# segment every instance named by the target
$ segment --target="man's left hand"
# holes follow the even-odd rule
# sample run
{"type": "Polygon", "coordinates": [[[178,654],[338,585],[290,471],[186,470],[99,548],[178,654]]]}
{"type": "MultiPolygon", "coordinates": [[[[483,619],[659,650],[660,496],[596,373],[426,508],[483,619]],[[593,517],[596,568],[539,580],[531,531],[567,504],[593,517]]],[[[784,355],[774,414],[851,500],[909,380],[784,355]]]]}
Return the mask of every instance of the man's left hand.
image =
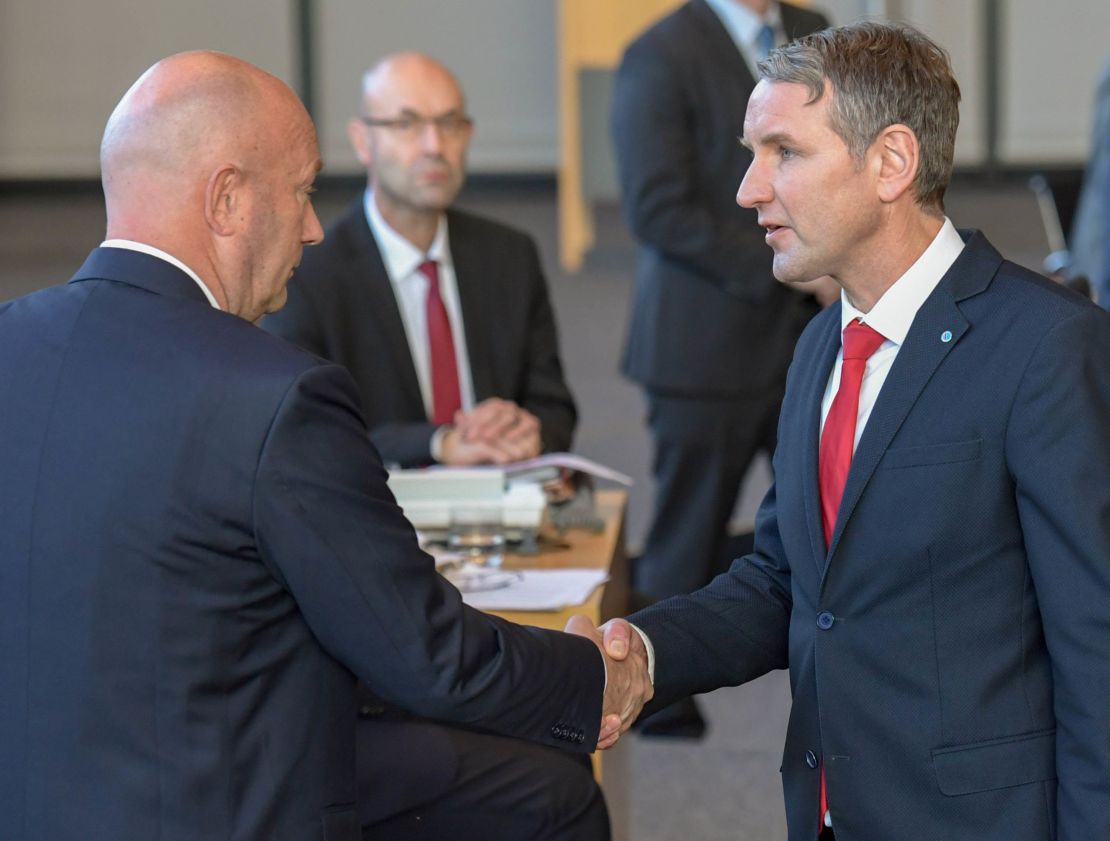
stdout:
{"type": "Polygon", "coordinates": [[[454,425],[466,441],[484,443],[496,447],[515,461],[535,457],[541,452],[542,446],[540,422],[537,417],[512,401],[496,398],[488,398],[472,408],[469,412],[456,414],[454,425]]]}

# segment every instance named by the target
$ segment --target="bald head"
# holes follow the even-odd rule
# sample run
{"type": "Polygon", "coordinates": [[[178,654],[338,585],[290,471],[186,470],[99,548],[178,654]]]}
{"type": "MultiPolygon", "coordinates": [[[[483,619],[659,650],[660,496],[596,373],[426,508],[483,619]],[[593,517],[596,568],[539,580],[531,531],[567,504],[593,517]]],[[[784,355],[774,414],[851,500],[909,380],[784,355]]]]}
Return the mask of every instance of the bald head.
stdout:
{"type": "MultiPolygon", "coordinates": [[[[263,242],[262,221],[268,221],[259,200],[288,184],[298,185],[307,178],[306,192],[319,166],[315,129],[297,97],[281,80],[244,61],[222,53],[199,51],[170,56],[148,69],[125,94],[108,120],[101,146],[101,166],[110,238],[131,239],[161,248],[194,269],[225,308],[253,319],[260,301],[248,301],[253,275],[268,248],[288,256],[292,249],[285,241],[263,242]]],[[[302,242],[320,239],[314,214],[308,240],[297,230],[293,266],[299,259],[302,242]]]]}
{"type": "MultiPolygon", "coordinates": [[[[364,73],[362,81],[363,106],[370,109],[387,104],[392,94],[399,89],[406,90],[410,88],[433,89],[445,96],[453,96],[457,101],[460,110],[465,110],[465,98],[457,78],[444,65],[427,55],[415,52],[403,52],[386,56],[364,73]]],[[[366,113],[375,113],[373,109],[366,113]]]]}
{"type": "Polygon", "coordinates": [[[245,61],[217,52],[190,52],[172,56],[153,65],[130,87],[109,118],[101,145],[102,178],[109,211],[109,228],[115,221],[131,229],[136,221],[128,211],[140,203],[149,210],[151,199],[164,211],[174,211],[181,197],[168,193],[166,188],[197,180],[215,162],[232,162],[242,167],[253,163],[273,133],[272,117],[282,116],[284,125],[301,123],[300,129],[312,131],[309,120],[293,93],[281,81],[245,61]]]}

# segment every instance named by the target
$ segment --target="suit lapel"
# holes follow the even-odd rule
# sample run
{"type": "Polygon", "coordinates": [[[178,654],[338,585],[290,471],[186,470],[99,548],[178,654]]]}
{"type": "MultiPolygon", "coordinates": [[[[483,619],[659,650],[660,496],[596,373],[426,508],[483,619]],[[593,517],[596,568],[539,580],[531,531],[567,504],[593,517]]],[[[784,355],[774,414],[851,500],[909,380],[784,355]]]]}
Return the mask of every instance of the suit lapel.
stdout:
{"type": "Polygon", "coordinates": [[[461,309],[475,402],[479,402],[495,394],[494,371],[495,360],[491,340],[491,327],[489,320],[497,305],[496,296],[492,294],[489,274],[493,266],[487,255],[483,260],[482,244],[461,230],[465,225],[458,216],[448,212],[448,236],[461,309]]]}
{"type": "Polygon", "coordinates": [[[918,312],[882,388],[853,458],[828,554],[832,558],[844,529],[878,464],[894,437],[936,370],[971,326],[958,306],[959,301],[982,290],[997,271],[1001,258],[980,234],[974,234],[969,240],[965,249],[918,312]]]}
{"type": "Polygon", "coordinates": [[[347,255],[349,266],[344,275],[355,281],[352,300],[356,302],[355,322],[365,329],[376,329],[389,352],[389,363],[399,375],[391,379],[414,414],[423,415],[426,411],[395,293],[376,242],[367,223],[361,196],[341,223],[345,233],[352,240],[352,246],[347,255]]]}
{"type": "Polygon", "coordinates": [[[802,387],[802,404],[805,408],[804,429],[804,491],[806,528],[809,534],[814,558],[819,575],[823,572],[827,555],[821,512],[819,482],[819,449],[821,405],[829,376],[840,348],[840,307],[838,303],[829,311],[828,324],[819,340],[814,364],[810,367],[807,380],[802,387]]]}

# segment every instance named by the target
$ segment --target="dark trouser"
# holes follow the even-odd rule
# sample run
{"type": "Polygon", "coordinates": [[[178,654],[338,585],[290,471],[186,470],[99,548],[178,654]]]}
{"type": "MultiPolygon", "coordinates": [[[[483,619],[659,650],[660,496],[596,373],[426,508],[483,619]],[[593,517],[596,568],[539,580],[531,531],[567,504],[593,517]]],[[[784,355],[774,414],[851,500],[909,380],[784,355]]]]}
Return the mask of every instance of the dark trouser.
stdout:
{"type": "MultiPolygon", "coordinates": [[[[421,765],[449,761],[456,767],[448,785],[420,805],[383,817],[379,805],[372,823],[363,822],[363,841],[523,841],[607,841],[610,837],[608,814],[602,793],[594,780],[588,757],[505,737],[478,733],[423,721],[410,721],[404,725],[418,735],[414,739],[404,738],[407,744],[436,744],[440,753],[449,752],[449,756],[428,755],[420,750],[374,759],[377,766],[368,773],[421,774],[421,765]],[[427,733],[434,733],[435,742],[422,739],[427,733]]],[[[359,750],[375,750],[374,729],[361,720],[359,750]]],[[[367,778],[366,763],[360,758],[360,796],[372,798],[374,781],[367,778]]]]}
{"type": "Polygon", "coordinates": [[[647,542],[634,571],[634,588],[656,599],[696,590],[710,581],[723,547],[728,522],[732,514],[744,476],[759,450],[773,451],[783,388],[776,388],[736,397],[688,397],[645,390],[654,445],[655,511],[647,542]]]}

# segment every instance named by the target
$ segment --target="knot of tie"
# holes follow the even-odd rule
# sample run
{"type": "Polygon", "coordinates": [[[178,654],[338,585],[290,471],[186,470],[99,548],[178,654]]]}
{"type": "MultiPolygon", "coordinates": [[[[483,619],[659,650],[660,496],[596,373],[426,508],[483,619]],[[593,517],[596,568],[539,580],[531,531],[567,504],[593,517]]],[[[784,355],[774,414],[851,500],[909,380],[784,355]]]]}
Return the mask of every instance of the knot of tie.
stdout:
{"type": "Polygon", "coordinates": [[[438,295],[438,269],[436,261],[429,259],[420,264],[418,269],[427,279],[432,289],[435,289],[438,295]]]}
{"type": "Polygon", "coordinates": [[[885,342],[885,337],[866,324],[858,320],[853,320],[843,330],[843,359],[858,359],[867,360],[885,342]]]}

